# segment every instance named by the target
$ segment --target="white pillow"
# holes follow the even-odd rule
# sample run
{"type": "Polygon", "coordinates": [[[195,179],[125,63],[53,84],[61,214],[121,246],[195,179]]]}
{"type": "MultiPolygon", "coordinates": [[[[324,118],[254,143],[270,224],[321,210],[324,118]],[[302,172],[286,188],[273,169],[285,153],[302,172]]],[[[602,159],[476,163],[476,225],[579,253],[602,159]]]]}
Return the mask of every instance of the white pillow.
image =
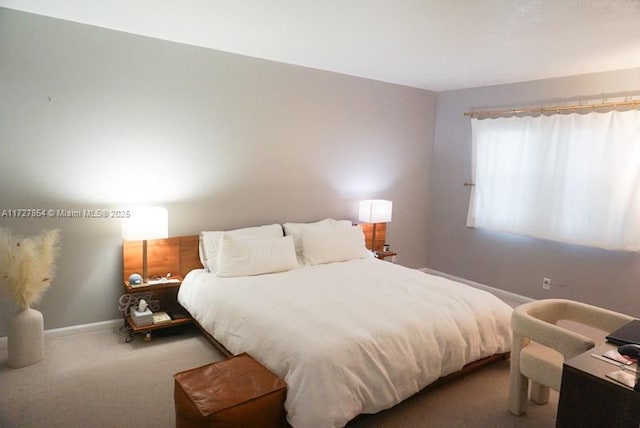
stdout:
{"type": "Polygon", "coordinates": [[[218,254],[216,275],[220,277],[231,277],[255,275],[286,271],[294,268],[298,265],[292,236],[267,239],[255,239],[235,238],[231,234],[223,233],[218,254]]]}
{"type": "Polygon", "coordinates": [[[295,245],[296,253],[299,257],[303,255],[303,248],[302,237],[305,232],[311,230],[324,230],[334,228],[349,228],[352,226],[352,222],[348,220],[343,220],[325,219],[312,223],[285,223],[283,226],[285,235],[289,236],[293,236],[295,245]]]}
{"type": "Polygon", "coordinates": [[[279,224],[268,225],[244,228],[227,231],[204,231],[200,233],[199,242],[199,249],[200,259],[203,265],[208,272],[216,273],[217,268],[217,259],[221,237],[226,233],[234,237],[240,237],[256,239],[266,239],[282,237],[283,233],[282,226],[279,224]]]}
{"type": "Polygon", "coordinates": [[[304,232],[303,239],[303,253],[305,263],[311,265],[343,261],[368,257],[370,254],[365,245],[365,238],[361,227],[356,226],[347,228],[335,228],[323,230],[319,229],[312,229],[304,232]]]}

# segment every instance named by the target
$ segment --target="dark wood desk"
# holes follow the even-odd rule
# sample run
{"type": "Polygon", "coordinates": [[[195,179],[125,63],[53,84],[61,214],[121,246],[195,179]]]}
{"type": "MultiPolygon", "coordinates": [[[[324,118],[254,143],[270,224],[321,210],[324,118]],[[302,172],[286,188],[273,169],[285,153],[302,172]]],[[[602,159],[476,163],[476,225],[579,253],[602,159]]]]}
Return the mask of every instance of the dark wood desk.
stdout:
{"type": "Polygon", "coordinates": [[[621,384],[606,377],[606,374],[620,369],[615,365],[605,362],[591,356],[592,352],[600,355],[610,349],[617,349],[617,346],[607,343],[596,347],[564,363],[556,423],[557,428],[591,427],[598,428],[606,427],[627,428],[638,428],[640,424],[640,394],[621,384]]]}

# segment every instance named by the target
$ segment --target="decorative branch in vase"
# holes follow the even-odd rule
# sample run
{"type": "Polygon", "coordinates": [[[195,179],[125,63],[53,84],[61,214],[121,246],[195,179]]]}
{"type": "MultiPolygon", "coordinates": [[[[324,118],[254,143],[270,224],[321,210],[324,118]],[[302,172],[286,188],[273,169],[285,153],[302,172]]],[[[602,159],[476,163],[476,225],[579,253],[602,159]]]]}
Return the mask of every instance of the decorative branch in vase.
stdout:
{"type": "Polygon", "coordinates": [[[36,236],[26,237],[12,235],[8,229],[0,227],[0,281],[6,288],[9,294],[22,309],[9,322],[8,348],[8,362],[10,366],[16,368],[26,366],[42,360],[44,355],[43,326],[42,314],[31,306],[39,302],[52,281],[55,274],[55,261],[60,249],[60,233],[58,229],[45,231],[36,236]]]}

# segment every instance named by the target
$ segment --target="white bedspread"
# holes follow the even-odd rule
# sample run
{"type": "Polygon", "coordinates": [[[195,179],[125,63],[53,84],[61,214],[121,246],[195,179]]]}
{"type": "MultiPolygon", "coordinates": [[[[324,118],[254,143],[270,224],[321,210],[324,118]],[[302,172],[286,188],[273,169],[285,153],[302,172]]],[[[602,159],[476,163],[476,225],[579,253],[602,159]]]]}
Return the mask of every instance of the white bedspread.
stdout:
{"type": "Polygon", "coordinates": [[[185,279],[179,291],[179,301],[207,331],[234,354],[247,352],[286,381],[288,388],[285,406],[289,423],[297,428],[340,427],[360,413],[374,413],[393,406],[442,376],[459,370],[466,364],[484,357],[510,351],[510,307],[490,293],[442,278],[374,259],[361,259],[347,262],[296,268],[290,272],[239,278],[219,278],[202,270],[192,271],[185,279]]]}

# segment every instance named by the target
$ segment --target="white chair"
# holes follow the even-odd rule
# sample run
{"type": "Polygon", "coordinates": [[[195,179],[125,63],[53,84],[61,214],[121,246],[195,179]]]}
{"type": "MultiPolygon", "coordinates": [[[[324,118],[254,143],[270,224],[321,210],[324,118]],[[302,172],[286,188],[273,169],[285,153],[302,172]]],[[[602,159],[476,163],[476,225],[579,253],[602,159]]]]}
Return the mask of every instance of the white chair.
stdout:
{"type": "Polygon", "coordinates": [[[546,299],[524,304],[515,308],[512,314],[512,321],[513,338],[510,362],[510,397],[509,410],[517,416],[526,413],[529,385],[531,379],[531,400],[539,404],[547,404],[549,397],[549,388],[560,391],[563,362],[586,351],[596,345],[593,340],[581,334],[556,325],[557,321],[564,320],[580,323],[610,333],[634,319],[629,316],[587,304],[563,299],[546,299]]]}

